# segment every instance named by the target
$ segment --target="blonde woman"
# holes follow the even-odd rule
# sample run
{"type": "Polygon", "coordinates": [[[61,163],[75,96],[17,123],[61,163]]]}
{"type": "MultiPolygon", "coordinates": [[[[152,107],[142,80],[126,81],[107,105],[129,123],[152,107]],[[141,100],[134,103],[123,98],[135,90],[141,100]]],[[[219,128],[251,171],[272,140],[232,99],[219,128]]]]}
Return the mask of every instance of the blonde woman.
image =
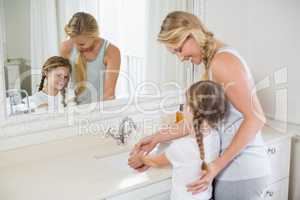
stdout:
{"type": "Polygon", "coordinates": [[[70,60],[73,67],[72,78],[72,82],[74,85],[78,103],[81,104],[89,103],[101,100],[115,99],[115,89],[120,67],[120,52],[118,48],[99,36],[99,28],[96,19],[90,14],[82,12],[79,12],[74,14],[68,23],[65,27],[65,33],[69,36],[69,40],[63,42],[60,51],[62,56],[70,60]]]}
{"type": "MultiPolygon", "coordinates": [[[[219,132],[221,140],[221,156],[209,164],[207,172],[197,180],[187,185],[187,190],[194,194],[205,191],[211,183],[216,177],[214,195],[214,199],[219,200],[254,200],[261,199],[261,196],[266,186],[268,177],[270,173],[270,164],[267,156],[265,152],[265,146],[261,134],[261,130],[264,124],[265,118],[260,104],[255,92],[253,79],[247,64],[237,51],[231,47],[216,39],[206,28],[196,16],[185,12],[176,11],[167,15],[162,24],[158,40],[165,45],[170,52],[176,55],[182,60],[190,60],[194,65],[203,64],[204,68],[203,79],[208,79],[224,86],[226,95],[229,102],[229,114],[224,120],[219,132]]],[[[143,139],[136,145],[132,154],[142,151],[149,152],[159,143],[182,137],[194,129],[190,124],[189,118],[183,120],[176,130],[170,131],[162,130],[151,136],[143,139]]],[[[146,165],[132,165],[135,169],[143,170],[148,169],[146,165]]]]}

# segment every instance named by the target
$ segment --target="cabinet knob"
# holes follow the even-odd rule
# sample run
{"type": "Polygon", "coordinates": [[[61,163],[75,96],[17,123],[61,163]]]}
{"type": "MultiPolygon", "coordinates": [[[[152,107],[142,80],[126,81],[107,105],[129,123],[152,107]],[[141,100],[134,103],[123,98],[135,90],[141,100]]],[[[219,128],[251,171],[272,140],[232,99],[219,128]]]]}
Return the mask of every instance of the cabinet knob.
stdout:
{"type": "Polygon", "coordinates": [[[266,191],[265,196],[269,197],[273,197],[274,196],[274,192],[272,191],[266,191]]]}
{"type": "Polygon", "coordinates": [[[267,150],[267,154],[272,155],[276,153],[277,151],[278,150],[274,147],[269,147],[267,150]]]}

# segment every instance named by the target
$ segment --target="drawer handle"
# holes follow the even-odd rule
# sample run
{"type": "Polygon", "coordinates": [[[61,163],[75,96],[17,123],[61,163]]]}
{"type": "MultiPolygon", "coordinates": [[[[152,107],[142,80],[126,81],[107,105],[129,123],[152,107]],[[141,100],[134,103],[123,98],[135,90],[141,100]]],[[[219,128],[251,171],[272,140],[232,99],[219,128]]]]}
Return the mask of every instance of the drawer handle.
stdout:
{"type": "Polygon", "coordinates": [[[273,191],[266,191],[266,195],[264,196],[273,197],[274,193],[273,191]]]}
{"type": "Polygon", "coordinates": [[[278,150],[274,147],[271,148],[271,147],[267,149],[267,154],[272,155],[274,155],[277,151],[278,150]]]}

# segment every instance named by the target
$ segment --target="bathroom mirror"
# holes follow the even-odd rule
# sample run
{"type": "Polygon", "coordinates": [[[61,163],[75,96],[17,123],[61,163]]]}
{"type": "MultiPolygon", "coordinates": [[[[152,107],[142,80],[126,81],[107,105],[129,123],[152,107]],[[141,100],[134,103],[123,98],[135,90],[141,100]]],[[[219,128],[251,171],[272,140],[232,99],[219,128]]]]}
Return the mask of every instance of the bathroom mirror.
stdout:
{"type": "MultiPolygon", "coordinates": [[[[162,20],[170,11],[175,10],[193,11],[193,0],[169,0],[165,1],[151,0],[50,0],[43,1],[36,0],[0,0],[1,12],[1,46],[3,50],[3,62],[1,66],[3,75],[0,79],[5,80],[3,104],[6,119],[17,115],[46,113],[60,111],[60,107],[71,106],[77,106],[78,102],[74,100],[76,96],[76,90],[71,83],[74,77],[70,76],[68,84],[57,82],[57,86],[66,87],[67,92],[56,88],[57,93],[50,95],[40,87],[43,74],[42,67],[50,56],[57,56],[61,54],[60,48],[63,42],[69,39],[65,33],[64,29],[73,15],[78,12],[88,13],[96,19],[99,28],[100,36],[120,49],[120,70],[116,72],[117,80],[110,84],[114,91],[112,96],[103,99],[106,87],[102,85],[102,96],[97,96],[87,103],[92,103],[104,100],[115,102],[119,99],[125,100],[138,96],[152,95],[154,91],[183,90],[188,83],[191,68],[188,63],[182,63],[174,56],[169,53],[162,45],[157,42],[157,36],[162,20]],[[47,103],[40,106],[37,102],[44,98],[47,93],[47,103]],[[67,95],[70,101],[65,101],[67,95]],[[67,105],[61,106],[62,102],[67,105]],[[63,95],[64,101],[61,100],[63,95]]],[[[65,71],[55,75],[64,77],[70,73],[65,71]]],[[[100,88],[92,88],[92,95],[99,92],[100,88]]],[[[49,84],[44,80],[44,86],[49,84]]]]}

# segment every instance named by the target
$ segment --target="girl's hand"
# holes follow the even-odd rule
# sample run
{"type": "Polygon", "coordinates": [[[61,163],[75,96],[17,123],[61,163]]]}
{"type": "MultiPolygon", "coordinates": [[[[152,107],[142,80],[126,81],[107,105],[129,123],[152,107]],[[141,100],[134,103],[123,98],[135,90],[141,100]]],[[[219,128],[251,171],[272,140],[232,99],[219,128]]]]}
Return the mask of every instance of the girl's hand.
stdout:
{"type": "Polygon", "coordinates": [[[208,166],[208,170],[203,172],[202,176],[197,180],[187,185],[187,190],[188,192],[192,192],[193,195],[207,190],[209,186],[220,171],[221,169],[214,163],[210,163],[208,166]]]}
{"type": "Polygon", "coordinates": [[[141,167],[135,169],[139,172],[143,172],[149,169],[150,167],[146,165],[142,165],[141,167]]]}
{"type": "Polygon", "coordinates": [[[129,159],[128,160],[128,165],[135,169],[139,169],[139,168],[143,167],[144,163],[143,162],[142,157],[144,154],[142,151],[141,152],[130,155],[129,159]]]}

